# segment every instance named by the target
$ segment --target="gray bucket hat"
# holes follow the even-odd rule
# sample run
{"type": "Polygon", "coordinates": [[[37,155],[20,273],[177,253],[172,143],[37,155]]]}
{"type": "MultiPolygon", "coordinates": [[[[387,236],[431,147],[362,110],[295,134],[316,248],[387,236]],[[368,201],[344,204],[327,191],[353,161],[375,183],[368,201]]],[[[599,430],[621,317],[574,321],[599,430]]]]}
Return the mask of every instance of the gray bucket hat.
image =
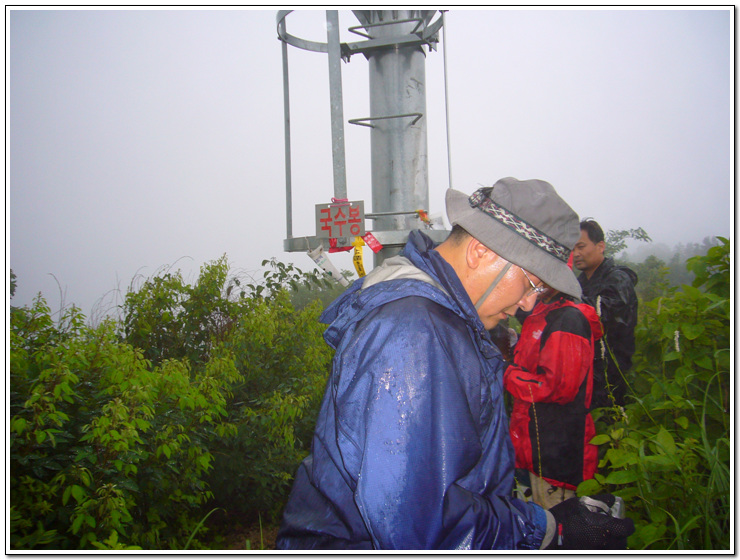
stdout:
{"type": "Polygon", "coordinates": [[[450,188],[446,194],[446,209],[449,222],[453,225],[459,225],[475,238],[504,259],[534,274],[556,290],[581,299],[581,287],[567,263],[571,252],[580,237],[579,217],[547,182],[535,179],[522,181],[509,177],[500,180],[491,187],[479,189],[470,196],[450,188]]]}

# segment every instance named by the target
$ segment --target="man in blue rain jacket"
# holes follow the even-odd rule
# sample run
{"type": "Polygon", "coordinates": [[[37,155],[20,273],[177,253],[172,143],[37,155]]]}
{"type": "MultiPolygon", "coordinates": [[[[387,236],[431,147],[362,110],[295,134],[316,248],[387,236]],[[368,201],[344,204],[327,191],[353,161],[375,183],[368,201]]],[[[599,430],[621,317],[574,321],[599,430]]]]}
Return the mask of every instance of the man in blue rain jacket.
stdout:
{"type": "MultiPolygon", "coordinates": [[[[503,360],[487,331],[519,308],[531,310],[543,281],[563,292],[580,297],[579,287],[566,262],[579,233],[577,216],[546,182],[508,178],[469,197],[451,189],[447,192],[447,214],[454,228],[448,239],[437,247],[421,232],[412,232],[404,250],[358,281],[325,311],[321,320],[329,324],[324,339],[336,350],[310,453],[298,469],[276,543],[279,549],[535,549],[558,545],[578,546],[581,530],[568,519],[591,519],[580,510],[565,517],[511,497],[515,464],[503,399],[503,360]]],[[[624,548],[629,532],[610,529],[604,532],[616,540],[587,544],[586,548],[624,548]]]]}

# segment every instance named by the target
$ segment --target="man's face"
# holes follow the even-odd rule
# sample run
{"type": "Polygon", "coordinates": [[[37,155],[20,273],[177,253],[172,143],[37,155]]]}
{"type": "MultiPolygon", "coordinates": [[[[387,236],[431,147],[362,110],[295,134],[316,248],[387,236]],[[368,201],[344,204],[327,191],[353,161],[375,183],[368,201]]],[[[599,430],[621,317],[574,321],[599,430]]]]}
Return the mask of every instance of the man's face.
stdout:
{"type": "MultiPolygon", "coordinates": [[[[494,328],[500,321],[514,315],[519,307],[528,312],[534,307],[538,294],[533,290],[532,285],[537,286],[542,285],[541,279],[529,272],[525,274],[520,267],[513,265],[508,271],[478,309],[478,315],[487,331],[494,328]]],[[[483,293],[488,288],[500,271],[500,267],[491,269],[486,281],[481,283],[483,293]]]]}
{"type": "Polygon", "coordinates": [[[573,266],[579,270],[584,271],[589,275],[601,264],[604,259],[603,255],[606,244],[602,241],[595,243],[591,241],[586,230],[581,230],[581,235],[573,250],[573,266]]]}

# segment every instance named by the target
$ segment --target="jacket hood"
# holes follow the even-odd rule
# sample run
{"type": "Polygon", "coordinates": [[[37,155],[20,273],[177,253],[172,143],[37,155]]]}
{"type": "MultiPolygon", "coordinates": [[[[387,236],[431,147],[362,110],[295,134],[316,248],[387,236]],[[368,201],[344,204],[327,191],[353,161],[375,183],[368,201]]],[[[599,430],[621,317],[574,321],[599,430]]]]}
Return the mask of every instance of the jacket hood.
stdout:
{"type": "Polygon", "coordinates": [[[418,230],[412,230],[409,235],[408,242],[399,256],[388,259],[366,276],[357,280],[321,314],[320,321],[329,325],[324,334],[325,341],[335,348],[344,333],[350,325],[363,319],[379,306],[404,297],[415,296],[425,297],[445,307],[465,320],[476,334],[481,351],[487,356],[500,353],[491,341],[490,336],[483,325],[474,306],[453,269],[434,249],[435,245],[431,239],[418,230]]]}
{"type": "Polygon", "coordinates": [[[577,308],[581,311],[588,321],[592,331],[594,340],[595,341],[603,337],[604,331],[601,321],[595,309],[591,305],[584,303],[576,303],[570,298],[561,294],[559,298],[549,303],[540,303],[536,305],[531,314],[545,314],[556,308],[571,305],[577,308]]]}
{"type": "Polygon", "coordinates": [[[612,257],[605,258],[605,259],[597,270],[598,274],[598,277],[605,277],[615,270],[618,270],[626,274],[634,286],[636,286],[638,281],[638,274],[626,265],[617,264],[612,257]]]}
{"type": "Polygon", "coordinates": [[[614,268],[623,272],[626,273],[632,282],[633,286],[636,286],[638,282],[638,277],[635,271],[626,266],[622,265],[615,265],[614,268]]]}

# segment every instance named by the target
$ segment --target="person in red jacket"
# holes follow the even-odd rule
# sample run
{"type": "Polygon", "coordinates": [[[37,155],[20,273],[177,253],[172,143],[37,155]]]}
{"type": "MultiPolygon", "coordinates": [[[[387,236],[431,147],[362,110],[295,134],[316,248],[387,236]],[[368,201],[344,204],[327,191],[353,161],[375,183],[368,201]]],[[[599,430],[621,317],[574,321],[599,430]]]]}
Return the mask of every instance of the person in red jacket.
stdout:
{"type": "Polygon", "coordinates": [[[593,307],[586,304],[576,304],[571,297],[551,289],[544,293],[530,314],[523,320],[522,331],[514,351],[513,363],[506,369],[503,386],[515,397],[510,423],[510,434],[516,454],[515,467],[529,471],[533,502],[548,508],[574,496],[577,485],[584,480],[592,478],[598,465],[597,447],[588,442],[595,436],[594,422],[588,411],[591,403],[593,380],[594,342],[604,334],[600,321],[593,307]]]}

